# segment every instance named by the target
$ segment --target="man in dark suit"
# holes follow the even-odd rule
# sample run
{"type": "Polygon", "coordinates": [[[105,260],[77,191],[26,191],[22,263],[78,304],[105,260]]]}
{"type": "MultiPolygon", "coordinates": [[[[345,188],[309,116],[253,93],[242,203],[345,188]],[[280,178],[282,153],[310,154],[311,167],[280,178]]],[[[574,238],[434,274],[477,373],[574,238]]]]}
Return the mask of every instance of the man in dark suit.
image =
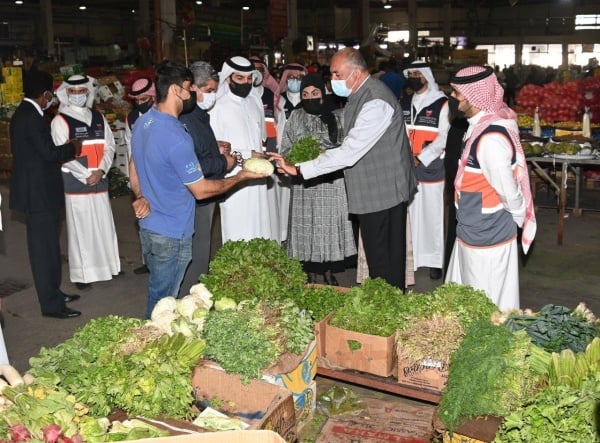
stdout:
{"type": "Polygon", "coordinates": [[[42,315],[62,319],[77,317],[81,312],[68,308],[65,304],[78,299],[80,295],[67,295],[60,290],[62,274],[61,269],[61,257],[59,241],[60,229],[60,219],[64,205],[64,194],[61,170],[61,163],[72,159],[81,153],[81,140],[72,140],[65,145],[57,146],[53,143],[49,126],[42,112],[52,104],[52,94],[53,80],[50,74],[40,71],[31,71],[24,77],[24,89],[25,97],[13,115],[10,125],[10,136],[13,159],[13,169],[10,180],[9,209],[24,212],[26,221],[29,258],[42,315]]]}

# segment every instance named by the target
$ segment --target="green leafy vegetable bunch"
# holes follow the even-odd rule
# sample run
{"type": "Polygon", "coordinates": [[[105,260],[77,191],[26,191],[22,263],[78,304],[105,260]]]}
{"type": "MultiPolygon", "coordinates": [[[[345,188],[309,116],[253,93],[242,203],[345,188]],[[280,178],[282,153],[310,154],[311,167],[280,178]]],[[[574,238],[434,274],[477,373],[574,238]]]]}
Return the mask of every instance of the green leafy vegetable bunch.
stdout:
{"type": "Polygon", "coordinates": [[[300,355],[314,337],[314,328],[312,319],[291,301],[255,300],[243,302],[239,310],[211,311],[206,320],[203,331],[207,343],[206,356],[215,360],[229,373],[240,374],[245,381],[254,378],[260,378],[264,370],[275,363],[285,351],[300,355]]]}
{"type": "Polygon", "coordinates": [[[384,280],[380,278],[371,279],[367,278],[362,285],[353,287],[346,296],[347,302],[337,309],[329,324],[344,329],[379,336],[389,336],[395,333],[398,326],[399,313],[405,297],[400,290],[390,285],[384,280]]]}
{"type": "Polygon", "coordinates": [[[285,157],[286,163],[294,164],[312,160],[318,157],[322,151],[319,140],[311,135],[307,135],[294,142],[289,152],[285,157]]]}
{"type": "Polygon", "coordinates": [[[512,331],[524,329],[531,338],[533,343],[550,352],[559,352],[565,349],[570,349],[574,352],[583,352],[588,344],[596,337],[600,336],[600,323],[594,318],[590,318],[580,309],[572,310],[564,306],[548,304],[542,307],[538,313],[527,314],[523,313],[511,313],[504,324],[512,331]]]}
{"type": "Polygon", "coordinates": [[[491,415],[503,417],[520,407],[537,389],[541,376],[532,372],[527,358],[532,352],[530,339],[524,331],[511,332],[506,327],[493,325],[490,321],[481,320],[472,324],[468,330],[458,350],[452,355],[447,386],[441,398],[438,413],[440,418],[450,429],[466,420],[479,416],[491,415]]]}
{"type": "Polygon", "coordinates": [[[580,389],[565,385],[551,386],[539,392],[516,411],[506,416],[494,440],[495,443],[527,443],[600,442],[598,431],[598,406],[600,402],[600,380],[597,374],[584,381],[580,389]]]}
{"type": "Polygon", "coordinates": [[[124,352],[124,348],[131,348],[131,335],[141,328],[141,320],[110,316],[92,320],[69,339],[53,348],[43,349],[38,356],[30,359],[30,373],[47,386],[58,386],[70,393],[90,408],[90,414],[99,417],[106,416],[115,409],[120,409],[131,415],[143,415],[149,418],[163,417],[186,418],[191,414],[192,389],[190,375],[192,369],[203,355],[205,344],[203,340],[176,334],[171,337],[164,335],[140,342],[139,348],[129,353],[124,352]]]}
{"type": "Polygon", "coordinates": [[[301,291],[306,281],[306,276],[299,261],[288,257],[284,249],[274,241],[259,238],[248,241],[227,241],[216,254],[210,265],[209,275],[202,275],[201,280],[212,293],[215,300],[225,297],[230,298],[238,303],[243,300],[250,300],[254,298],[265,299],[277,299],[284,298],[301,291]]]}
{"type": "Polygon", "coordinates": [[[298,298],[295,300],[297,305],[311,313],[314,321],[318,322],[327,316],[330,312],[338,310],[347,300],[347,294],[341,292],[330,286],[306,286],[302,291],[298,293],[298,298]]]}

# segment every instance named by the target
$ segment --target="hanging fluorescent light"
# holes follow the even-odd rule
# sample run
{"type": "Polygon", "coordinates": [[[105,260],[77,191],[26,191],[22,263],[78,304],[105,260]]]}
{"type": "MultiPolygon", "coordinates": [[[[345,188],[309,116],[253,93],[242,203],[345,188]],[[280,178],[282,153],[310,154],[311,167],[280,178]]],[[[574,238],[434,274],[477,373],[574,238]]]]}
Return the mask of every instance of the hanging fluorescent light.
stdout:
{"type": "Polygon", "coordinates": [[[392,5],[391,7],[391,4],[389,4],[389,0],[386,0],[383,7],[385,9],[391,9],[392,5]]]}
{"type": "Polygon", "coordinates": [[[247,11],[251,10],[250,9],[250,7],[248,6],[242,6],[242,10],[247,11]]]}
{"type": "Polygon", "coordinates": [[[85,10],[88,8],[84,5],[80,5],[82,6],[79,6],[79,10],[85,10]]]}

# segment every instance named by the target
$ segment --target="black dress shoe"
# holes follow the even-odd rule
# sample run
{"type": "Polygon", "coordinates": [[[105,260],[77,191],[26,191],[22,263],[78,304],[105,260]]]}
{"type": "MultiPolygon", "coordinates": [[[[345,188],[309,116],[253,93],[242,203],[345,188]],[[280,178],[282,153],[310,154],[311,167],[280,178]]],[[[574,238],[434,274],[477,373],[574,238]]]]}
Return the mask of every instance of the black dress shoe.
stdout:
{"type": "Polygon", "coordinates": [[[76,300],[80,299],[80,295],[76,294],[72,294],[70,295],[64,294],[64,299],[65,303],[69,303],[76,300]]]}
{"type": "Polygon", "coordinates": [[[117,278],[122,276],[124,275],[124,271],[121,271],[117,274],[113,275],[113,278],[117,278]]]}
{"type": "Polygon", "coordinates": [[[76,310],[71,309],[67,307],[64,308],[64,309],[58,312],[48,313],[43,313],[42,315],[46,317],[49,317],[61,319],[65,319],[77,317],[81,315],[81,312],[76,310]]]}
{"type": "Polygon", "coordinates": [[[442,276],[442,270],[439,268],[430,268],[429,273],[430,279],[435,280],[437,280],[441,278],[442,276]]]}
{"type": "Polygon", "coordinates": [[[78,289],[80,290],[84,290],[91,289],[92,285],[91,283],[86,283],[76,282],[75,284],[78,289]]]}
{"type": "Polygon", "coordinates": [[[133,270],[134,274],[138,275],[142,274],[149,273],[149,269],[145,264],[133,270]]]}
{"type": "Polygon", "coordinates": [[[325,284],[335,286],[339,286],[339,284],[336,278],[331,271],[328,271],[323,274],[323,276],[325,284]]]}

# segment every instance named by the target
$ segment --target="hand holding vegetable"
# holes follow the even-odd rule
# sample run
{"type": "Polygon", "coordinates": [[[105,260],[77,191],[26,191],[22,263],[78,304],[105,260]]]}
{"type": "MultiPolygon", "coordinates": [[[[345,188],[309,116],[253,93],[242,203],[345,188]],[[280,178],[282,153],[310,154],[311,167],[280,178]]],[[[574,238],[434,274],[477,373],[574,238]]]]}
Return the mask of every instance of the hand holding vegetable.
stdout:
{"type": "Polygon", "coordinates": [[[268,152],[267,155],[270,161],[275,161],[277,165],[277,172],[280,173],[289,175],[294,176],[298,175],[298,172],[295,166],[287,163],[281,154],[272,152],[268,152]]]}

